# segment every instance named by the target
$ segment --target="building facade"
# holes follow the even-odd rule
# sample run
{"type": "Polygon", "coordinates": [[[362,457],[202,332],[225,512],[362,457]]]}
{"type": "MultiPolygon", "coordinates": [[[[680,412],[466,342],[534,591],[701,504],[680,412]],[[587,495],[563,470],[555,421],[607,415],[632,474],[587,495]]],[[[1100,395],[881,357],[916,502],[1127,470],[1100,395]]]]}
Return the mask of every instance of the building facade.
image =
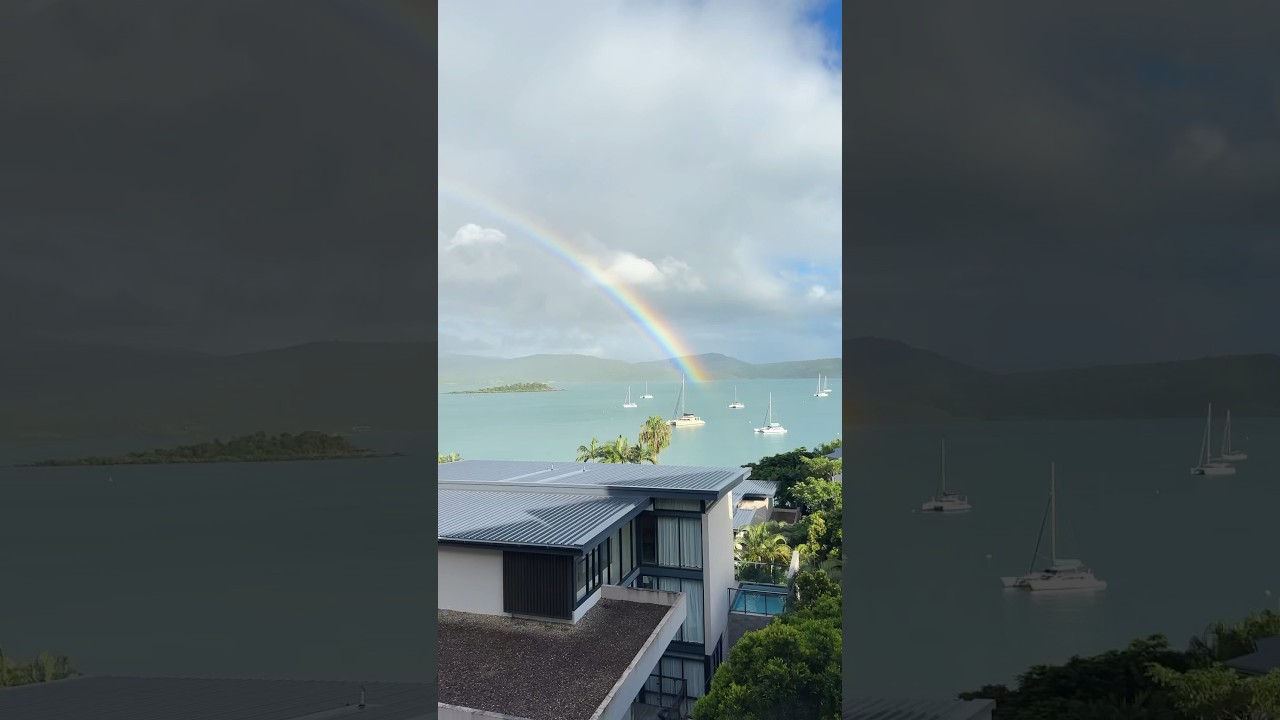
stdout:
{"type": "Polygon", "coordinates": [[[439,465],[439,605],[440,609],[576,623],[601,598],[601,587],[612,586],[683,593],[686,600],[686,616],[636,700],[652,704],[689,706],[708,691],[711,677],[724,659],[731,588],[735,587],[733,548],[734,489],[748,477],[748,468],[727,468],[471,460],[439,465]]]}

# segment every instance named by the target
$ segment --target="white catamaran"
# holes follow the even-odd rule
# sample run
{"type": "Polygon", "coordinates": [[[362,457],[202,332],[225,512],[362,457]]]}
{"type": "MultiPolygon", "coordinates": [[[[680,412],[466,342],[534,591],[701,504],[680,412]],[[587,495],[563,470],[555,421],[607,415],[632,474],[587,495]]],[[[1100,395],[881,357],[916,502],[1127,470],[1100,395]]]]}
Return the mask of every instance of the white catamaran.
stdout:
{"type": "Polygon", "coordinates": [[[682,384],[676,410],[676,417],[668,421],[671,426],[676,427],[688,427],[705,425],[705,420],[692,413],[685,411],[685,379],[682,375],[682,384]]]}
{"type": "Polygon", "coordinates": [[[728,405],[728,409],[741,409],[745,408],[745,405],[739,401],[737,395],[735,385],[734,390],[734,398],[733,402],[728,405]]]}
{"type": "Polygon", "coordinates": [[[1230,463],[1221,458],[1211,458],[1211,432],[1212,404],[1209,404],[1205,428],[1202,440],[1202,445],[1197,460],[1197,465],[1189,470],[1192,475],[1203,476],[1226,476],[1235,474],[1236,470],[1230,463]]]}
{"type": "Polygon", "coordinates": [[[972,509],[967,497],[962,495],[946,490],[946,464],[945,441],[943,441],[942,448],[941,471],[938,492],[929,500],[921,505],[922,511],[943,513],[952,512],[963,512],[972,509]]]}
{"type": "Polygon", "coordinates": [[[649,394],[648,386],[648,382],[646,380],[645,389],[645,393],[639,397],[642,399],[653,399],[653,395],[649,394]]]}
{"type": "Polygon", "coordinates": [[[821,374],[819,374],[818,379],[816,390],[813,397],[827,397],[829,394],[829,392],[823,388],[823,379],[821,374]]]}
{"type": "Polygon", "coordinates": [[[1225,461],[1236,462],[1246,460],[1248,456],[1243,450],[1233,449],[1231,411],[1227,410],[1225,421],[1225,427],[1220,458],[1225,461]]]}
{"type": "Polygon", "coordinates": [[[765,434],[785,434],[789,431],[779,423],[773,421],[772,410],[771,392],[769,398],[768,408],[764,425],[755,429],[755,432],[765,434]]]}
{"type": "Polygon", "coordinates": [[[1051,483],[1048,506],[1046,512],[1051,528],[1050,566],[1038,572],[1034,568],[1039,559],[1040,542],[1043,538],[1043,521],[1030,568],[1026,574],[1020,576],[1002,577],[1004,588],[1019,588],[1034,591],[1073,590],[1101,590],[1106,588],[1107,583],[1096,577],[1092,570],[1086,567],[1078,560],[1058,559],[1056,552],[1056,471],[1051,463],[1051,483]]]}
{"type": "Polygon", "coordinates": [[[622,407],[625,408],[634,408],[638,407],[638,404],[631,400],[631,390],[628,386],[627,397],[626,401],[622,407]]]}

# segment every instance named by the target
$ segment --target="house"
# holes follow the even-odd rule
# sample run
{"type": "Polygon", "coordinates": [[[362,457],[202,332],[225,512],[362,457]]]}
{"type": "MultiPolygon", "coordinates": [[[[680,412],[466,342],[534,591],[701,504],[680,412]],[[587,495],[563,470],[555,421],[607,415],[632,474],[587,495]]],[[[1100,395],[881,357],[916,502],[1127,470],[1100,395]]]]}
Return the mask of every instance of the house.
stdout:
{"type": "Polygon", "coordinates": [[[996,703],[992,700],[893,700],[865,697],[846,697],[843,701],[842,717],[846,720],[992,720],[996,703]]]}
{"type": "Polygon", "coordinates": [[[556,703],[577,703],[582,718],[626,718],[631,704],[688,709],[709,689],[711,676],[723,660],[731,590],[734,586],[733,543],[734,490],[749,476],[749,468],[512,461],[466,460],[438,465],[440,682],[441,718],[479,717],[482,711],[537,720],[537,708],[556,703]],[[496,690],[522,677],[531,679],[525,690],[496,690]]]}
{"type": "Polygon", "coordinates": [[[403,683],[119,677],[90,676],[0,689],[0,718],[7,720],[66,720],[80,718],[200,718],[210,720],[308,720],[352,718],[366,720],[434,720],[437,716],[434,688],[426,683],[403,683]]]}
{"type": "Polygon", "coordinates": [[[777,482],[746,479],[738,486],[734,495],[737,500],[733,518],[733,528],[735,535],[750,526],[763,523],[771,519],[774,508],[774,499],[777,489],[777,482]]]}
{"type": "Polygon", "coordinates": [[[1243,674],[1252,675],[1263,675],[1280,668],[1280,635],[1259,639],[1254,642],[1254,652],[1228,661],[1223,663],[1243,674]]]}

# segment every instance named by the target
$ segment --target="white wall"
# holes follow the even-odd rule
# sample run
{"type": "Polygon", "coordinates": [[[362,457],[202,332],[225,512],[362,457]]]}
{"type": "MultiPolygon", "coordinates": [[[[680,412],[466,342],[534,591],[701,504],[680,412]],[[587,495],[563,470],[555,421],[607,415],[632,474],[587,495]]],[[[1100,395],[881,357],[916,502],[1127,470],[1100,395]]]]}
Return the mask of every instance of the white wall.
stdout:
{"type": "Polygon", "coordinates": [[[708,508],[703,520],[703,548],[704,568],[703,572],[704,618],[706,652],[710,653],[727,628],[729,605],[728,589],[734,587],[733,524],[734,501],[732,491],[708,508]]]}
{"type": "Polygon", "coordinates": [[[438,608],[443,609],[482,614],[503,615],[503,590],[502,586],[503,568],[502,552],[498,550],[462,547],[440,544],[438,551],[438,608]]]}
{"type": "Polygon", "coordinates": [[[630,717],[631,705],[650,675],[654,673],[665,651],[677,634],[687,615],[687,596],[683,593],[628,588],[606,585],[600,590],[603,598],[666,605],[672,608],[655,629],[590,720],[625,720],[630,717]]]}

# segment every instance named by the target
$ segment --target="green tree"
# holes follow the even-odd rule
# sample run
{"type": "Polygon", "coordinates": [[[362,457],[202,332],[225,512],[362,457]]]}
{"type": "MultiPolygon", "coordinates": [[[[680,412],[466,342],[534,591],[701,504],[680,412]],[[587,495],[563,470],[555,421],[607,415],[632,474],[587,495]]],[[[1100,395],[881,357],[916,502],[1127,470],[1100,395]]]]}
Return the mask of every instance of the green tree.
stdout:
{"type": "Polygon", "coordinates": [[[444,454],[438,452],[438,463],[440,464],[458,461],[462,459],[460,455],[456,453],[444,454]]]}
{"type": "Polygon", "coordinates": [[[792,551],[781,531],[781,524],[774,522],[768,522],[749,526],[737,537],[734,547],[736,559],[747,565],[740,568],[740,578],[780,582],[783,574],[790,563],[792,551]]]}
{"type": "Polygon", "coordinates": [[[642,426],[638,438],[639,443],[652,449],[653,461],[656,465],[659,454],[670,446],[672,429],[667,420],[659,416],[650,416],[642,426]]]}
{"type": "Polygon", "coordinates": [[[1280,670],[1274,670],[1266,675],[1246,677],[1223,665],[1217,665],[1180,672],[1158,664],[1153,664],[1148,668],[1151,678],[1170,693],[1173,705],[1187,716],[1196,720],[1271,720],[1280,716],[1280,670]]]}
{"type": "Polygon", "coordinates": [[[838,582],[834,580],[823,570],[815,568],[801,570],[792,578],[789,599],[789,609],[795,611],[801,611],[813,608],[822,604],[823,600],[834,598],[837,602],[837,607],[842,600],[842,592],[838,582]]]}
{"type": "Polygon", "coordinates": [[[733,646],[726,661],[717,671],[712,680],[710,692],[696,703],[693,710],[694,720],[792,720],[798,718],[818,720],[837,720],[840,716],[842,677],[842,631],[832,619],[810,615],[788,619],[785,614],[761,630],[747,633],[733,646]]]}
{"type": "Polygon", "coordinates": [[[576,462],[588,462],[602,460],[603,454],[603,449],[597,438],[593,437],[588,445],[579,445],[576,462]]]}
{"type": "Polygon", "coordinates": [[[791,489],[791,497],[807,512],[811,513],[817,511],[831,511],[838,512],[842,511],[842,483],[830,479],[814,476],[794,485],[791,489]]]}
{"type": "Polygon", "coordinates": [[[1260,612],[1252,613],[1239,622],[1231,623],[1219,621],[1209,626],[1201,637],[1192,638],[1188,652],[1194,657],[1206,663],[1216,661],[1221,662],[1253,653],[1255,640],[1280,635],[1280,613],[1268,609],[1260,612]]]}
{"type": "Polygon", "coordinates": [[[835,460],[825,457],[825,455],[818,455],[815,457],[805,457],[801,459],[807,468],[809,477],[813,477],[820,478],[824,480],[831,480],[837,475],[842,474],[842,460],[835,460]]]}
{"type": "Polygon", "coordinates": [[[987,685],[975,692],[961,693],[960,699],[989,698],[998,702],[997,716],[998,720],[1188,720],[1174,704],[1172,697],[1147,671],[1154,663],[1182,672],[1192,667],[1186,654],[1173,650],[1164,636],[1154,635],[1144,639],[1134,640],[1125,649],[1108,651],[1091,657],[1073,657],[1063,665],[1035,665],[1019,676],[1016,689],[1010,689],[1002,685],[987,685]]]}

